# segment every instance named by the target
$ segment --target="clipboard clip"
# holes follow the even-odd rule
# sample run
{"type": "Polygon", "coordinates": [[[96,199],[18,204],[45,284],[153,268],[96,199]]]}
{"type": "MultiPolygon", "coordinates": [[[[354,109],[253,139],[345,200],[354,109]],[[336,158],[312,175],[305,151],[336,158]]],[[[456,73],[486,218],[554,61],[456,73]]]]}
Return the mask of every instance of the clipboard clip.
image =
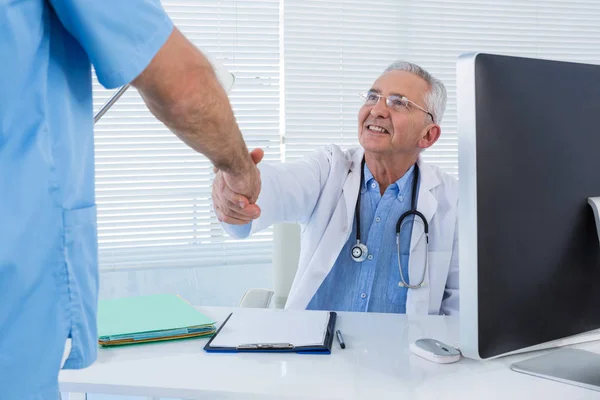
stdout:
{"type": "Polygon", "coordinates": [[[294,345],[290,343],[259,343],[255,344],[246,344],[238,345],[235,349],[242,350],[268,350],[289,349],[293,349],[294,345]]]}

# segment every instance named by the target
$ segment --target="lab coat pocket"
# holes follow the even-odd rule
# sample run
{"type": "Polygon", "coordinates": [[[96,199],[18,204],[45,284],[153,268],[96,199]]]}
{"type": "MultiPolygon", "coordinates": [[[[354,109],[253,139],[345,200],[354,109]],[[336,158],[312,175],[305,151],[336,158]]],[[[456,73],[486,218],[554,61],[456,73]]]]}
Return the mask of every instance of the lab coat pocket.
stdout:
{"type": "Polygon", "coordinates": [[[448,275],[452,251],[430,251],[428,254],[428,272],[430,291],[429,297],[430,299],[430,313],[434,313],[436,314],[440,312],[441,303],[443,299],[446,287],[446,283],[448,279],[448,275]]]}
{"type": "Polygon", "coordinates": [[[432,280],[432,284],[438,284],[441,282],[446,282],[452,253],[452,251],[429,251],[428,254],[427,265],[428,263],[428,275],[431,282],[432,280]]]}

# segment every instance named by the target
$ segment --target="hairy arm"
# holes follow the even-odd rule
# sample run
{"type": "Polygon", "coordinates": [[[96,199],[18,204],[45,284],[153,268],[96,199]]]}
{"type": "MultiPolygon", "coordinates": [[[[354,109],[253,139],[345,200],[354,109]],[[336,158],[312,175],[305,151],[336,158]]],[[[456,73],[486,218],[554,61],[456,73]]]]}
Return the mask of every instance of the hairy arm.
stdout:
{"type": "Polygon", "coordinates": [[[189,146],[209,158],[215,167],[231,176],[234,182],[236,192],[245,195],[252,203],[257,199],[260,180],[258,170],[250,156],[232,111],[227,95],[217,79],[212,67],[206,57],[175,28],[170,36],[149,65],[131,84],[137,88],[151,112],[184,142],[189,146]]]}

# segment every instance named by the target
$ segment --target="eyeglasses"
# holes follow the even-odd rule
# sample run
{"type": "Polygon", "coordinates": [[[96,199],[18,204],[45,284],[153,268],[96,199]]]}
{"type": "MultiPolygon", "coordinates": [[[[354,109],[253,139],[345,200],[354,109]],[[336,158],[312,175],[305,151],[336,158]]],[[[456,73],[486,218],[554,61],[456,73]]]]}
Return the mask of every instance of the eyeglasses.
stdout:
{"type": "Polygon", "coordinates": [[[393,110],[398,112],[408,110],[410,110],[409,105],[410,104],[429,115],[435,124],[435,120],[431,112],[425,109],[414,102],[403,96],[396,95],[384,96],[376,92],[370,91],[368,92],[363,92],[359,94],[365,101],[365,105],[372,106],[376,105],[379,102],[380,98],[385,98],[387,107],[393,110]]]}

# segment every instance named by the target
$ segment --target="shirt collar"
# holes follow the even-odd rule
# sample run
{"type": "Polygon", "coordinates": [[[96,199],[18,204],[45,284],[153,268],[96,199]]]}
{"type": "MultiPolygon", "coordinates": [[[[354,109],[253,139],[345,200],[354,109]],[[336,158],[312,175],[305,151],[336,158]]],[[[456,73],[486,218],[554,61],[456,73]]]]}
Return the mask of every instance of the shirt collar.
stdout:
{"type": "MultiPolygon", "coordinates": [[[[407,183],[412,185],[412,179],[414,172],[414,163],[405,174],[395,182],[391,185],[396,185],[398,196],[402,195],[405,192],[407,183]]],[[[366,163],[364,165],[364,180],[363,184],[361,188],[361,193],[366,193],[367,189],[372,183],[376,182],[373,176],[366,163]]]]}

